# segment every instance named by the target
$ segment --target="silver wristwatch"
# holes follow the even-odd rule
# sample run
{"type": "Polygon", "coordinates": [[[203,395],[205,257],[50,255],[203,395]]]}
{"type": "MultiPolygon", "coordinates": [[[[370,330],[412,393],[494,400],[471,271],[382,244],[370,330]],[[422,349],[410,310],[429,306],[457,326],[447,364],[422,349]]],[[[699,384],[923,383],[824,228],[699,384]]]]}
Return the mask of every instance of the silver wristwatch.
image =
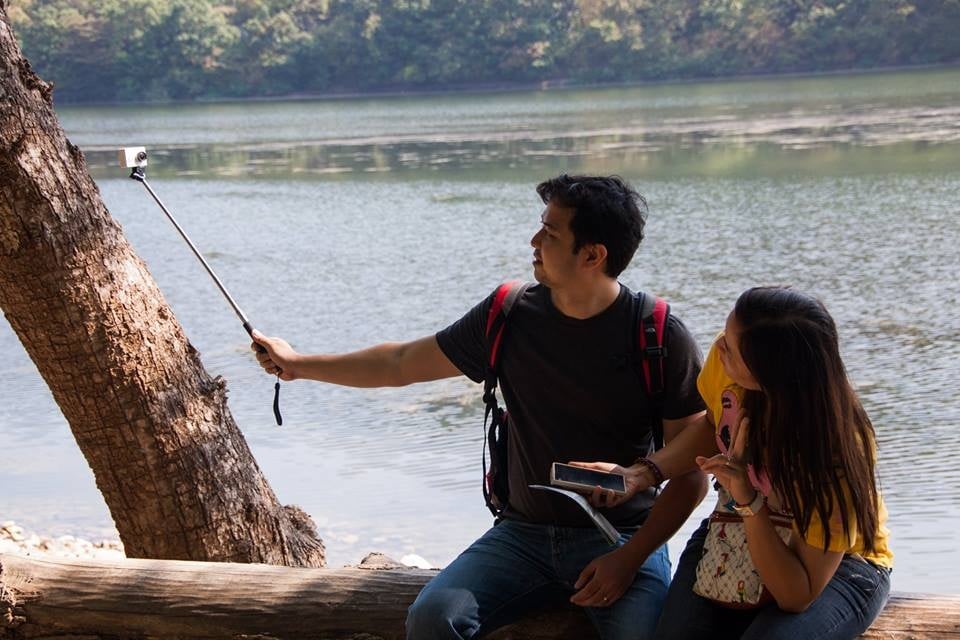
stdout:
{"type": "Polygon", "coordinates": [[[745,505],[735,504],[733,505],[733,509],[742,517],[750,517],[756,515],[763,507],[765,503],[765,497],[760,491],[756,491],[755,496],[750,503],[745,505]]]}

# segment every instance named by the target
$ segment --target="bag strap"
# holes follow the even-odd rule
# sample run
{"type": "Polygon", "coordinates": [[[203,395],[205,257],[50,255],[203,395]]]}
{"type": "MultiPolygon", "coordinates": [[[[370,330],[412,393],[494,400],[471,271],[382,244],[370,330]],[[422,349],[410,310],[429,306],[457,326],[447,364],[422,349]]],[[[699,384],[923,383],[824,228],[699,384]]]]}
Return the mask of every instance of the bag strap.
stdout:
{"type": "MultiPolygon", "coordinates": [[[[738,514],[724,510],[714,510],[709,517],[710,523],[717,522],[723,523],[738,522],[743,522],[743,517],[738,514]]],[[[784,528],[792,528],[793,524],[793,517],[781,513],[768,510],[767,516],[775,527],[784,528]]]]}
{"type": "Polygon", "coordinates": [[[503,336],[506,328],[506,320],[515,303],[532,283],[519,280],[511,280],[500,285],[495,293],[488,315],[485,331],[488,354],[484,385],[483,401],[485,405],[484,422],[484,439],[482,457],[483,485],[483,495],[488,506],[496,517],[498,512],[492,505],[492,488],[488,486],[487,453],[492,435],[488,430],[487,424],[492,414],[495,419],[491,429],[500,423],[498,419],[501,411],[497,403],[496,390],[498,385],[497,368],[503,336]]]}
{"type": "Polygon", "coordinates": [[[665,387],[665,365],[664,360],[667,356],[667,349],[664,343],[666,325],[670,312],[669,304],[662,298],[641,292],[640,297],[637,345],[640,358],[640,368],[646,391],[651,404],[653,419],[652,427],[655,450],[664,447],[664,437],[662,421],[665,387]]]}
{"type": "Polygon", "coordinates": [[[495,294],[488,315],[485,333],[488,343],[488,368],[495,368],[497,362],[506,319],[516,301],[530,285],[531,283],[518,280],[511,280],[500,285],[495,294]]]}

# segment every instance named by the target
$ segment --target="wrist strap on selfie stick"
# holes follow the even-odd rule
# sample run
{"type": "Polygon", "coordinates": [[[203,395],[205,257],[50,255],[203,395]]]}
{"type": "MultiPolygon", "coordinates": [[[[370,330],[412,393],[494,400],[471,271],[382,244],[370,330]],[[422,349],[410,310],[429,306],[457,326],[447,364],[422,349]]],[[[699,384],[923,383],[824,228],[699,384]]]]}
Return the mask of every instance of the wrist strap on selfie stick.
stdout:
{"type": "MultiPolygon", "coordinates": [[[[145,172],[143,166],[135,166],[132,171],[130,178],[142,183],[148,192],[153,198],[198,259],[235,312],[241,321],[243,327],[252,338],[253,327],[247,318],[211,267],[183,229],[162,202],[146,180],[145,172]]],[[[274,388],[273,412],[278,426],[282,425],[282,418],[279,407],[280,376],[281,370],[278,369],[276,382],[274,388]]],[[[262,345],[256,344],[256,350],[261,353],[266,351],[262,345]]]]}

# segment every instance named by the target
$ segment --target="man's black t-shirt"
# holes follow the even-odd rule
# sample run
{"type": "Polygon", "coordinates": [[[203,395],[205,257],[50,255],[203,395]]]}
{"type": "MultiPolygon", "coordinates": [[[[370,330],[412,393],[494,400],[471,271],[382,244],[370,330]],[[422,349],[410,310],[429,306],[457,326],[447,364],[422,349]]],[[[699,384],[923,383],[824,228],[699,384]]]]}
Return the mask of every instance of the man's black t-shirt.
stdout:
{"type": "MultiPolygon", "coordinates": [[[[591,526],[589,519],[571,501],[550,492],[529,489],[528,484],[549,484],[550,465],[555,461],[610,461],[626,466],[649,451],[652,436],[650,406],[637,363],[637,297],[624,285],[615,303],[599,314],[583,321],[565,316],[554,307],[549,288],[535,283],[516,302],[510,314],[500,351],[499,384],[511,420],[508,440],[509,504],[504,517],[535,523],[579,527],[591,526]]],[[[671,314],[666,330],[665,386],[664,419],[682,418],[704,409],[696,384],[702,361],[702,354],[684,324],[671,314]]],[[[484,329],[493,298],[493,293],[457,321],[435,335],[442,351],[459,370],[478,383],[484,379],[488,354],[484,329]]],[[[604,513],[615,526],[628,527],[642,524],[655,497],[652,489],[604,513]]]]}

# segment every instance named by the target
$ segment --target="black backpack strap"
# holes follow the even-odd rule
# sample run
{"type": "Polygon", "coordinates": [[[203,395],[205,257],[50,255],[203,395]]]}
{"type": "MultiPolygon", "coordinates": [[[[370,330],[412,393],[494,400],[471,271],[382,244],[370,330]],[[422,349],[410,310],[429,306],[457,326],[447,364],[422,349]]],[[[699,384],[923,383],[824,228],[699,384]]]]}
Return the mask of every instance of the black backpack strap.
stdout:
{"type": "Polygon", "coordinates": [[[496,389],[498,385],[497,366],[499,362],[500,350],[506,327],[506,320],[515,303],[532,283],[515,280],[506,282],[498,287],[489,311],[485,332],[487,344],[487,364],[484,385],[483,401],[485,405],[484,424],[484,440],[482,460],[483,472],[483,493],[486,504],[495,517],[499,517],[505,507],[506,489],[505,449],[506,437],[506,412],[499,407],[496,395],[496,389]],[[487,466],[487,454],[488,450],[490,454],[490,472],[487,466]],[[495,488],[498,495],[495,499],[495,488]]]}
{"type": "Polygon", "coordinates": [[[655,450],[664,447],[664,438],[662,421],[665,387],[665,366],[664,359],[668,356],[665,341],[666,326],[670,312],[669,304],[662,298],[640,292],[640,296],[637,347],[639,357],[639,368],[652,409],[653,419],[652,429],[655,450]]]}

